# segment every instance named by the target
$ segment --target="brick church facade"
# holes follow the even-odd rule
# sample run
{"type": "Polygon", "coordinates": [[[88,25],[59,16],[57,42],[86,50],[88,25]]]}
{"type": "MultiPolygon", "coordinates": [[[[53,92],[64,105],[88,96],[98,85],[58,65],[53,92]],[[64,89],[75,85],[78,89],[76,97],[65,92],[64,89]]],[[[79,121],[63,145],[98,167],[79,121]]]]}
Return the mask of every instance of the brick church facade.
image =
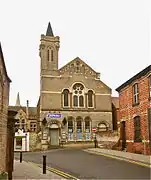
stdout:
{"type": "Polygon", "coordinates": [[[49,24],[47,30],[46,35],[41,35],[40,52],[41,69],[40,76],[40,96],[38,104],[38,125],[39,129],[42,133],[42,148],[45,149],[52,145],[59,145],[59,140],[65,137],[67,141],[91,141],[93,138],[92,128],[97,128],[98,131],[113,131],[112,104],[112,99],[111,95],[112,91],[105,83],[101,81],[100,74],[94,70],[81,59],[78,57],[72,60],[64,66],[58,69],[58,63],[59,59],[58,56],[60,44],[60,40],[58,36],[54,36],[50,23],[49,24]]]}
{"type": "Polygon", "coordinates": [[[120,118],[119,116],[120,122],[119,120],[120,125],[121,137],[122,145],[122,149],[126,149],[129,152],[148,154],[151,154],[151,113],[150,115],[151,109],[150,111],[151,105],[151,65],[147,67],[116,89],[119,93],[119,112],[120,118]]]}

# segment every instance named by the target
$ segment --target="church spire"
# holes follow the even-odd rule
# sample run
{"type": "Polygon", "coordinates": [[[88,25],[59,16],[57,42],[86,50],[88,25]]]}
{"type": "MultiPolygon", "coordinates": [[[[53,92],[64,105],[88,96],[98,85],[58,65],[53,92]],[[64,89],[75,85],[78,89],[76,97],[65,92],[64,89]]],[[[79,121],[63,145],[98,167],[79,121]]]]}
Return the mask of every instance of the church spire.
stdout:
{"type": "Polygon", "coordinates": [[[54,36],[53,33],[50,22],[49,21],[47,29],[46,36],[54,36]]]}
{"type": "Polygon", "coordinates": [[[16,101],[16,105],[14,106],[21,106],[20,103],[20,99],[19,92],[18,92],[16,101]]]}

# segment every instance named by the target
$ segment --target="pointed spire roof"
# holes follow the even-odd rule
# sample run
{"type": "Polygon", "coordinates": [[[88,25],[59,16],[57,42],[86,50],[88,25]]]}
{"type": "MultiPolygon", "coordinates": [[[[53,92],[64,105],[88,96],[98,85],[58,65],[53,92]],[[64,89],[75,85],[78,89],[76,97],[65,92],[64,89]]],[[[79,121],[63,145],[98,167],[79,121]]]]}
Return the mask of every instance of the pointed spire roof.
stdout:
{"type": "Polygon", "coordinates": [[[19,92],[18,92],[16,101],[16,105],[14,106],[21,106],[20,103],[20,99],[19,92]]]}
{"type": "Polygon", "coordinates": [[[52,28],[50,23],[49,21],[47,29],[46,36],[54,36],[53,33],[52,28]]]}

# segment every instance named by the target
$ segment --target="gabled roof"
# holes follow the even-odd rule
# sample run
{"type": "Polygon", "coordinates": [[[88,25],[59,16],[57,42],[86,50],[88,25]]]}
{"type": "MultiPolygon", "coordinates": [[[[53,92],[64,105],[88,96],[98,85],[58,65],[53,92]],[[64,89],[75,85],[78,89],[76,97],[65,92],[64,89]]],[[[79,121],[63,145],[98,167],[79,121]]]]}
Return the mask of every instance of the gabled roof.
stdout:
{"type": "Polygon", "coordinates": [[[1,45],[1,41],[0,43],[0,59],[2,60],[2,64],[4,69],[5,74],[9,82],[11,82],[10,78],[8,76],[6,68],[3,54],[1,45]]]}
{"type": "Polygon", "coordinates": [[[8,106],[8,110],[13,111],[14,110],[15,111],[19,111],[21,108],[25,113],[26,111],[26,107],[20,106],[8,106]]]}
{"type": "Polygon", "coordinates": [[[122,89],[126,87],[126,86],[130,84],[136,80],[141,78],[141,77],[146,75],[147,73],[151,72],[151,65],[150,65],[135,75],[127,81],[117,88],[116,87],[116,91],[118,91],[118,92],[122,89]]]}
{"type": "Polygon", "coordinates": [[[74,63],[75,61],[79,61],[84,64],[89,68],[90,68],[92,72],[93,70],[96,74],[97,72],[96,71],[91,68],[91,67],[78,57],[75,58],[69,62],[59,69],[60,70],[61,70],[68,65],[74,63]]]}
{"type": "MultiPolygon", "coordinates": [[[[26,106],[9,106],[8,109],[10,111],[19,111],[21,108],[26,114],[26,106]]],[[[29,107],[28,111],[29,109],[29,116],[36,116],[37,114],[37,107],[29,107]]]]}

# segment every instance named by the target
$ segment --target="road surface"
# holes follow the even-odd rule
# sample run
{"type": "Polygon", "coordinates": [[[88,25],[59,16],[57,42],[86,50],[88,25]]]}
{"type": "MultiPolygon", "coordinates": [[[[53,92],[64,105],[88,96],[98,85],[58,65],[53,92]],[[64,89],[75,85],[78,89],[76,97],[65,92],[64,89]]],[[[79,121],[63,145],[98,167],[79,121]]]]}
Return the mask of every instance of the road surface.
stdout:
{"type": "MultiPolygon", "coordinates": [[[[151,169],[149,168],[134,164],[123,161],[118,160],[107,157],[101,156],[102,155],[91,154],[87,152],[85,152],[80,149],[62,149],[58,150],[52,150],[48,152],[45,153],[46,156],[47,154],[47,166],[55,168],[62,171],[66,173],[68,173],[80,179],[132,179],[150,179],[151,169]]],[[[42,158],[44,154],[44,153],[42,152],[26,152],[28,153],[23,153],[23,160],[42,164],[42,158]]],[[[15,158],[19,160],[19,153],[15,153],[15,158]]]]}

